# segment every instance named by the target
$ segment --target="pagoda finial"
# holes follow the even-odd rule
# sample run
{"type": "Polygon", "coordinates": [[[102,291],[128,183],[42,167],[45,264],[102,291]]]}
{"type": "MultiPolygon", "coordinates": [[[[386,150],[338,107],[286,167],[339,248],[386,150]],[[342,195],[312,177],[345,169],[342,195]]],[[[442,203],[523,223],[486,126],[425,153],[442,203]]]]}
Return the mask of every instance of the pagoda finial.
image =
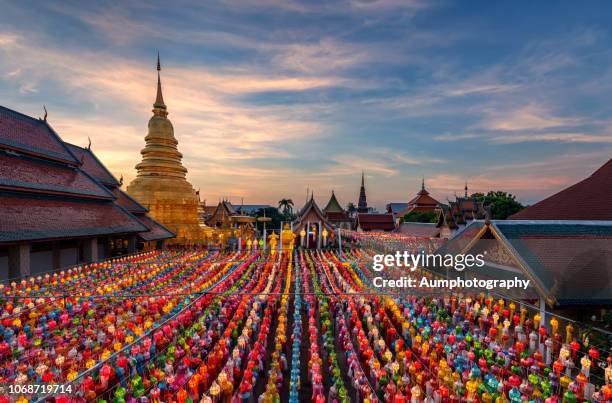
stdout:
{"type": "Polygon", "coordinates": [[[420,190],[425,190],[424,177],[423,175],[422,180],[422,189],[420,190]]]}
{"type": "Polygon", "coordinates": [[[361,186],[364,187],[364,172],[362,169],[362,175],[361,186]]]}
{"type": "Polygon", "coordinates": [[[163,99],[160,74],[161,68],[159,53],[158,51],[157,62],[157,69],[158,75],[157,90],[156,99],[154,105],[154,113],[159,115],[166,116],[167,114],[166,110],[166,106],[163,99]]]}
{"type": "Polygon", "coordinates": [[[468,198],[468,187],[467,180],[466,180],[464,189],[465,193],[465,198],[468,198]]]}

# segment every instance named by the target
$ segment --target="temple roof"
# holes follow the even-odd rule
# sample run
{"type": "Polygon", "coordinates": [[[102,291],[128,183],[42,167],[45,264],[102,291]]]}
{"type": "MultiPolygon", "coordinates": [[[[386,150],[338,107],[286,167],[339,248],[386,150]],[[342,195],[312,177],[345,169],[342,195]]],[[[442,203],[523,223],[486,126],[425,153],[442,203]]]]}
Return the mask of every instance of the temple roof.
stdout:
{"type": "Polygon", "coordinates": [[[56,162],[23,156],[10,155],[0,152],[0,187],[17,191],[26,191],[39,193],[64,194],[77,195],[81,197],[88,197],[109,199],[113,198],[112,194],[95,180],[80,169],[56,162]]]}
{"type": "Polygon", "coordinates": [[[429,192],[425,188],[424,180],[423,180],[421,189],[413,199],[408,202],[408,210],[412,207],[419,206],[432,206],[434,207],[440,204],[437,200],[430,196],[429,192]]]}
{"type": "Polygon", "coordinates": [[[318,206],[314,198],[314,194],[312,194],[310,199],[306,203],[300,210],[298,213],[296,221],[298,224],[298,226],[301,225],[303,220],[308,217],[309,213],[313,211],[316,217],[327,227],[331,229],[332,227],[325,215],[318,206]]]}
{"type": "Polygon", "coordinates": [[[612,158],[589,177],[509,217],[512,220],[524,219],[533,220],[612,220],[612,158]]]}
{"type": "Polygon", "coordinates": [[[81,169],[105,185],[110,186],[119,186],[119,183],[113,175],[95,155],[90,148],[84,148],[68,143],[64,143],[73,154],[82,162],[81,169]]]}
{"type": "Polygon", "coordinates": [[[365,231],[372,230],[382,230],[389,231],[395,229],[395,222],[392,214],[379,214],[361,213],[357,213],[357,223],[358,227],[365,231]]]}
{"type": "Polygon", "coordinates": [[[53,240],[120,234],[149,232],[149,228],[141,223],[130,211],[143,215],[147,210],[120,190],[117,181],[90,150],[64,143],[44,120],[37,120],[0,106],[0,150],[0,173],[0,243],[53,240]]]}
{"type": "Polygon", "coordinates": [[[116,198],[115,202],[121,206],[131,213],[145,213],[149,211],[137,201],[130,196],[125,192],[118,188],[115,188],[111,191],[116,198]]]}
{"type": "Polygon", "coordinates": [[[419,237],[426,237],[430,238],[439,236],[440,230],[435,223],[404,222],[399,225],[398,229],[399,233],[412,236],[419,237]]]}
{"type": "Polygon", "coordinates": [[[368,211],[366,192],[365,189],[364,173],[362,170],[362,174],[360,191],[358,203],[358,212],[365,213],[368,211]]]}
{"type": "Polygon", "coordinates": [[[134,216],[113,202],[98,202],[81,200],[72,198],[13,193],[5,193],[0,199],[0,243],[24,241],[62,239],[147,231],[148,229],[134,216]]]}
{"type": "Polygon", "coordinates": [[[328,213],[332,212],[339,213],[344,212],[344,210],[341,206],[337,199],[333,190],[329,201],[326,206],[323,210],[323,212],[328,213]]]}
{"type": "Polygon", "coordinates": [[[138,234],[140,238],[147,242],[171,238],[175,237],[175,234],[167,228],[152,218],[146,215],[139,215],[138,218],[142,224],[144,224],[149,230],[138,234]]]}
{"type": "Polygon", "coordinates": [[[478,220],[472,222],[439,249],[436,253],[447,254],[481,253],[482,249],[497,252],[487,254],[483,268],[470,268],[470,274],[483,279],[497,279],[518,277],[531,280],[531,287],[526,291],[512,290],[513,297],[532,298],[534,293],[543,298],[551,305],[612,304],[612,221],[562,220],[513,220],[494,220],[487,222],[478,220]],[[506,259],[499,259],[499,255],[507,255],[506,259]],[[521,292],[526,295],[514,295],[521,292]]]}
{"type": "Polygon", "coordinates": [[[0,146],[22,153],[55,160],[75,165],[79,163],[79,161],[64,144],[59,137],[46,121],[41,119],[36,119],[4,107],[0,105],[0,146]]]}
{"type": "Polygon", "coordinates": [[[342,212],[326,212],[325,214],[327,219],[331,221],[351,221],[350,217],[348,215],[345,211],[340,211],[342,212]]]}

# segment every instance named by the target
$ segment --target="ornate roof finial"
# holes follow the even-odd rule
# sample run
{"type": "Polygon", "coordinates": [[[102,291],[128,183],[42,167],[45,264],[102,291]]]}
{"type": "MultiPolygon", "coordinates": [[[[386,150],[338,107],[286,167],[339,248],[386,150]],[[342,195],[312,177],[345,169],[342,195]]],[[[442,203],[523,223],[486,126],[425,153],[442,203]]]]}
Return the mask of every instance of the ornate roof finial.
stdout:
{"type": "Polygon", "coordinates": [[[120,188],[123,184],[123,179],[124,181],[123,176],[123,174],[121,174],[119,182],[119,186],[120,188]]]}
{"type": "Polygon", "coordinates": [[[465,193],[465,198],[468,198],[468,187],[467,180],[466,180],[464,189],[465,193]]]}
{"type": "Polygon", "coordinates": [[[422,180],[422,189],[420,190],[425,190],[424,177],[423,175],[422,180]]]}
{"type": "Polygon", "coordinates": [[[48,113],[45,105],[43,105],[44,113],[44,115],[43,120],[46,121],[47,121],[47,119],[48,113]]]}
{"type": "Polygon", "coordinates": [[[91,150],[91,143],[92,145],[90,137],[88,135],[88,143],[87,150],[91,150]]]}
{"type": "Polygon", "coordinates": [[[362,175],[361,186],[364,187],[364,172],[362,169],[362,175]]]}
{"type": "Polygon", "coordinates": [[[166,111],[166,106],[163,99],[161,83],[160,74],[161,67],[159,53],[158,51],[157,63],[158,81],[157,86],[157,90],[156,99],[154,105],[154,113],[164,116],[168,115],[166,111]]]}

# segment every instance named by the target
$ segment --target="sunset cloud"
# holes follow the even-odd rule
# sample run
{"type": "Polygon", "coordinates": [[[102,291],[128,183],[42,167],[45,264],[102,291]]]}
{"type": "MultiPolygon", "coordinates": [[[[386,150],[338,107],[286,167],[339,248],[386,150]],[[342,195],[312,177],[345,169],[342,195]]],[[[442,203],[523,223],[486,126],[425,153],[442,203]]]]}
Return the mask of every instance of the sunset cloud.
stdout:
{"type": "Polygon", "coordinates": [[[388,201],[407,201],[418,191],[423,175],[432,193],[442,201],[462,190],[466,179],[475,191],[506,190],[531,203],[583,177],[612,156],[612,113],[609,109],[612,80],[609,26],[593,23],[593,10],[569,4],[563,14],[542,5],[531,6],[529,12],[540,16],[537,23],[523,20],[523,6],[497,14],[493,5],[485,25],[467,6],[441,2],[381,0],[341,0],[337,2],[256,0],[181,1],[174,7],[161,2],[86,3],[72,1],[33,5],[7,1],[0,16],[0,88],[3,105],[38,118],[46,104],[50,123],[67,141],[86,146],[90,137],[93,149],[113,173],[129,183],[139,162],[155,93],[157,50],[161,52],[163,92],[191,183],[211,202],[225,196],[251,203],[272,203],[285,196],[301,201],[309,187],[323,204],[333,188],[343,204],[357,200],[361,170],[365,171],[369,202],[381,210],[388,201]]]}

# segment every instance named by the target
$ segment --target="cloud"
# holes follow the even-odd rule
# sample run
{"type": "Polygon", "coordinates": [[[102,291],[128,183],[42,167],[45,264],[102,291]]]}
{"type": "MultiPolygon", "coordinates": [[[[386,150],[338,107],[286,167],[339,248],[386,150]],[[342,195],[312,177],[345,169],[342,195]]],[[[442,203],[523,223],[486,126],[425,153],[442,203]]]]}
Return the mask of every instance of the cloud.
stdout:
{"type": "Polygon", "coordinates": [[[510,144],[530,142],[549,142],[572,143],[612,143],[612,134],[601,135],[580,133],[534,133],[532,134],[511,134],[494,137],[490,142],[501,144],[510,144]]]}
{"type": "Polygon", "coordinates": [[[572,126],[580,123],[582,119],[576,118],[555,116],[542,106],[537,104],[530,104],[511,110],[489,110],[485,112],[489,115],[480,125],[487,129],[512,131],[521,130],[544,129],[551,128],[572,126]]]}

